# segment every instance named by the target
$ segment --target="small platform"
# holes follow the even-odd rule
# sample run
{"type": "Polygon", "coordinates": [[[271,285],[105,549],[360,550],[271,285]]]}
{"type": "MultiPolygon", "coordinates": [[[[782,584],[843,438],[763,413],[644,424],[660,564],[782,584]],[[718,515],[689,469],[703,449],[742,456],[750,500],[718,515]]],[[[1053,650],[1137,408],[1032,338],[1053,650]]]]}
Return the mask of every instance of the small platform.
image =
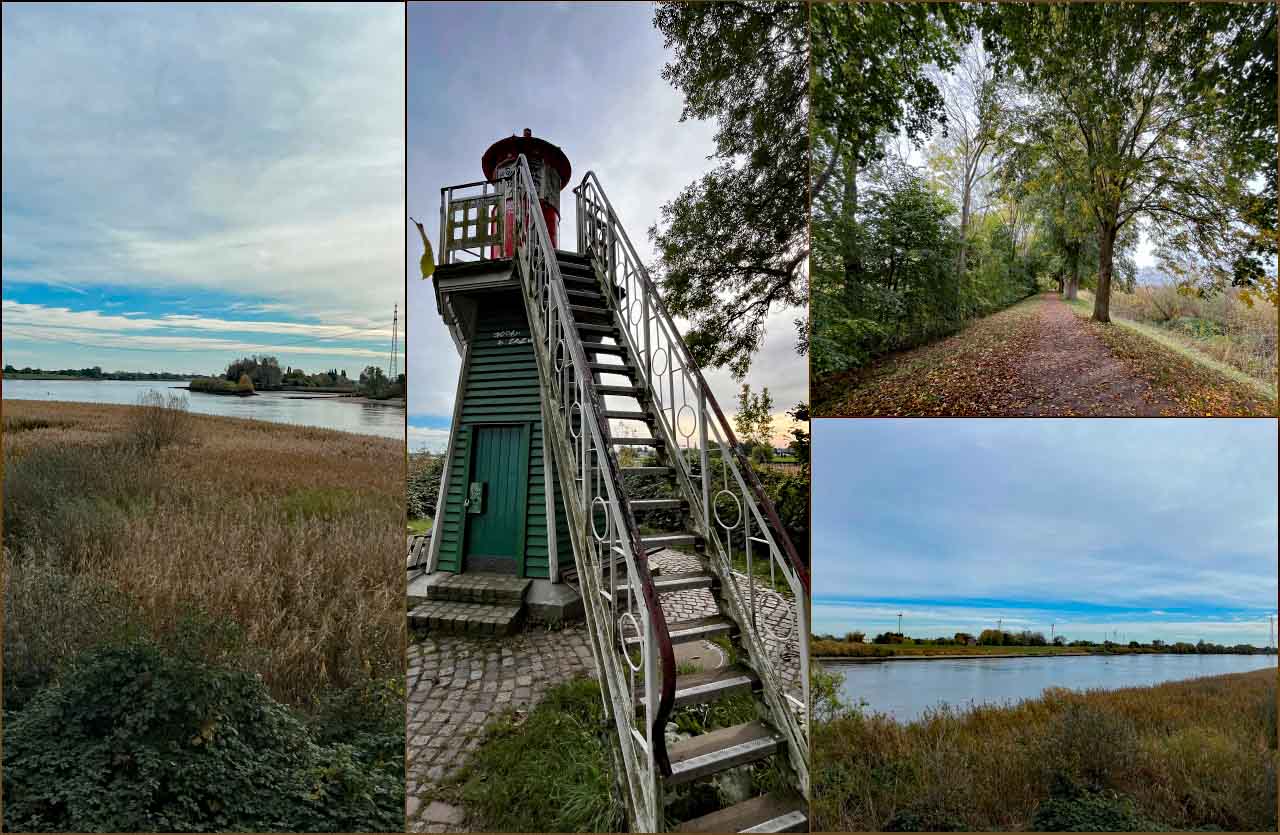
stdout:
{"type": "Polygon", "coordinates": [[[427,600],[408,613],[409,627],[459,634],[502,636],[513,634],[519,627],[523,610],[522,604],[494,604],[433,600],[427,600]]]}

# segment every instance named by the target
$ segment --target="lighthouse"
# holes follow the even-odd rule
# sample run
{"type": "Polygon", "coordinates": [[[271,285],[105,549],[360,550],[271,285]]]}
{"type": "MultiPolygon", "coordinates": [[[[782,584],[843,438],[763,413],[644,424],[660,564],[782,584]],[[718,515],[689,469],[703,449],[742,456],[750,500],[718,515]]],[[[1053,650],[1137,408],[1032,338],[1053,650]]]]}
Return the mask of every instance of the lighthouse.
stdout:
{"type": "MultiPolygon", "coordinates": [[[[442,189],[441,254],[445,258],[432,277],[438,309],[463,359],[436,521],[428,552],[428,569],[436,573],[497,575],[555,585],[574,561],[561,492],[543,430],[539,378],[527,316],[513,262],[515,213],[510,192],[503,189],[523,154],[536,184],[541,212],[553,239],[559,238],[560,194],[572,173],[569,159],[561,148],[527,130],[490,144],[479,162],[485,180],[442,189]]],[[[552,591],[549,597],[563,601],[569,596],[552,591]]]]}

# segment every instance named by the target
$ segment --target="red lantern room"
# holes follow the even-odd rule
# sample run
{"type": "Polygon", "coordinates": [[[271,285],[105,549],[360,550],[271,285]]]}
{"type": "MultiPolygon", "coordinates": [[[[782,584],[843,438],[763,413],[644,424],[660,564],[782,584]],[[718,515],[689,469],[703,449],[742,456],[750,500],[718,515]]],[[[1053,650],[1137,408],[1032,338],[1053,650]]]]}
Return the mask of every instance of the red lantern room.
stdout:
{"type": "MultiPolygon", "coordinates": [[[[514,135],[497,141],[486,150],[481,160],[485,180],[494,181],[510,175],[520,155],[525,155],[537,189],[544,217],[553,245],[558,248],[558,236],[560,192],[569,181],[571,174],[570,163],[562,149],[542,139],[534,137],[527,127],[521,136],[514,135]]],[[[513,228],[514,220],[511,212],[507,212],[503,256],[512,257],[514,244],[513,228]]],[[[500,257],[495,248],[490,257],[500,257]]]]}

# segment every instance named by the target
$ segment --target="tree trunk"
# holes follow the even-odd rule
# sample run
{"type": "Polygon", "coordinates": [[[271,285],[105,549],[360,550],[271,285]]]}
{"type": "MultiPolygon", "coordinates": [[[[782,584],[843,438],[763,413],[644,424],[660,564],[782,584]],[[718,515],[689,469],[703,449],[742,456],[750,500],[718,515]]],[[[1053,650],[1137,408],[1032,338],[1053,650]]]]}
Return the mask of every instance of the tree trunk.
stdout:
{"type": "Polygon", "coordinates": [[[971,211],[971,189],[966,185],[962,200],[961,214],[959,231],[960,235],[960,244],[957,259],[957,274],[960,281],[964,279],[967,257],[967,236],[971,211]]]}
{"type": "Polygon", "coordinates": [[[1053,278],[1057,284],[1057,291],[1060,295],[1064,293],[1065,281],[1063,273],[1060,272],[1053,278]]]}
{"type": "MultiPolygon", "coordinates": [[[[856,295],[862,272],[860,244],[846,250],[844,261],[844,287],[846,299],[851,302],[856,295]]],[[[858,170],[856,156],[845,161],[846,178],[841,211],[850,221],[856,224],[856,216],[858,196],[856,178],[858,170]]]]}
{"type": "Polygon", "coordinates": [[[1066,300],[1074,300],[1078,298],[1079,276],[1079,255],[1080,247],[1077,243],[1073,248],[1071,254],[1071,270],[1068,279],[1066,294],[1066,300]]]}
{"type": "Polygon", "coordinates": [[[1113,265],[1113,257],[1114,245],[1117,232],[1116,224],[1114,220],[1099,225],[1099,275],[1092,318],[1096,321],[1106,323],[1110,322],[1109,313],[1109,306],[1113,265]]]}

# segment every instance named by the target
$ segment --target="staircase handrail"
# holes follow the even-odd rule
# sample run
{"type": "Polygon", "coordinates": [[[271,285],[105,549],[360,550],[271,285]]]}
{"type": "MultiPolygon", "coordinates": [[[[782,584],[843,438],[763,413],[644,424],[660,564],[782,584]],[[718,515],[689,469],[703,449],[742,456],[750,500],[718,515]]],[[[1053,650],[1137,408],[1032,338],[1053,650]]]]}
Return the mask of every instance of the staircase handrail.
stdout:
{"type": "MultiPolygon", "coordinates": [[[[625,716],[620,699],[613,699],[615,717],[627,769],[643,767],[642,797],[638,799],[641,826],[654,832],[661,823],[660,775],[670,775],[671,767],[666,749],[665,728],[674,706],[676,666],[669,630],[650,571],[639,528],[624,493],[619,462],[612,446],[600,394],[594,388],[592,371],[577,331],[552,240],[538,201],[538,192],[525,156],[521,155],[507,183],[507,211],[513,212],[514,258],[518,264],[542,374],[557,408],[552,420],[574,438],[577,474],[560,473],[563,479],[581,480],[580,495],[575,496],[587,529],[579,532],[604,553],[608,569],[602,567],[598,579],[586,564],[579,567],[585,605],[590,606],[607,597],[616,612],[615,555],[620,554],[627,564],[628,606],[641,599],[644,611],[641,619],[629,610],[607,626],[597,623],[608,669],[602,671],[610,688],[630,678],[625,716]],[[643,704],[646,714],[646,764],[637,762],[630,741],[639,741],[633,725],[637,703],[643,704]],[[627,631],[621,622],[628,618],[643,642],[640,664],[634,667],[626,647],[627,631]],[[646,693],[644,700],[637,700],[635,674],[641,672],[646,693]],[[605,536],[596,529],[596,515],[601,508],[607,516],[605,536]],[[605,492],[587,500],[593,478],[605,492]],[[620,643],[629,673],[624,673],[615,651],[620,643]],[[608,578],[609,590],[595,587],[599,578],[608,578]],[[622,641],[609,640],[615,626],[622,641]],[[575,408],[580,434],[574,436],[575,408]]],[[[575,462],[561,461],[561,468],[575,462]]]]}

